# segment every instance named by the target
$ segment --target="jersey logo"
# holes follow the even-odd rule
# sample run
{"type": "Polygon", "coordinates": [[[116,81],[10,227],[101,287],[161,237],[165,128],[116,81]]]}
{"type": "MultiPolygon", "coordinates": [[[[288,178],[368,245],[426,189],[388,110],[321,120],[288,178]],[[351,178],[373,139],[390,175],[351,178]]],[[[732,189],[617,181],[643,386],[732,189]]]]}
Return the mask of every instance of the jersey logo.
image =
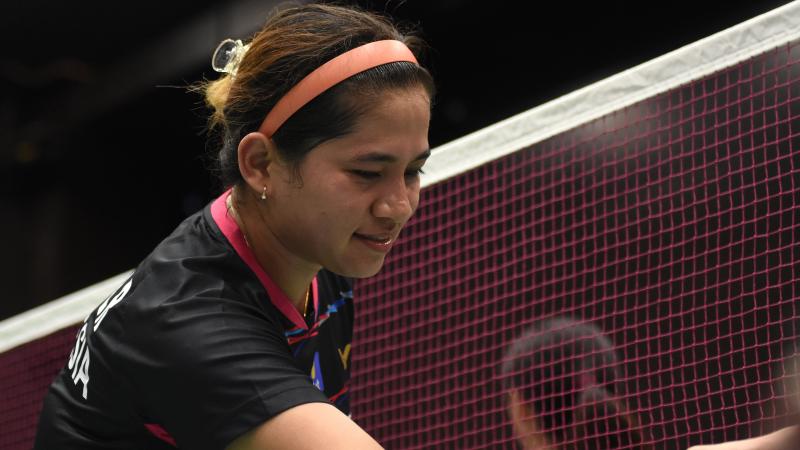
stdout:
{"type": "Polygon", "coordinates": [[[311,369],[311,378],[315,387],[324,392],[324,385],[320,363],[319,358],[319,352],[315,352],[313,365],[311,369]]]}
{"type": "Polygon", "coordinates": [[[349,356],[351,348],[351,344],[349,343],[344,347],[344,351],[342,351],[342,349],[337,348],[342,364],[344,368],[344,369],[348,369],[348,364],[349,356]]]}

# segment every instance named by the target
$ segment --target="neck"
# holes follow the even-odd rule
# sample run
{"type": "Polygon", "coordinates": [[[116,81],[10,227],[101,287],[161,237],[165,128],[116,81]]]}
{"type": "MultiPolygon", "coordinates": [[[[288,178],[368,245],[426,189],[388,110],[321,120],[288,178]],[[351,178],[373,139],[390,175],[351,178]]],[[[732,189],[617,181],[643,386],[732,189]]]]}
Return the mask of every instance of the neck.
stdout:
{"type": "Polygon", "coordinates": [[[266,219],[267,215],[259,210],[261,200],[252,195],[247,195],[247,190],[243,196],[241,190],[234,188],[229,198],[232,216],[243,233],[260,266],[290,299],[301,315],[305,312],[306,295],[309,291],[312,280],[322,267],[309,262],[291,252],[274,233],[266,219]]]}

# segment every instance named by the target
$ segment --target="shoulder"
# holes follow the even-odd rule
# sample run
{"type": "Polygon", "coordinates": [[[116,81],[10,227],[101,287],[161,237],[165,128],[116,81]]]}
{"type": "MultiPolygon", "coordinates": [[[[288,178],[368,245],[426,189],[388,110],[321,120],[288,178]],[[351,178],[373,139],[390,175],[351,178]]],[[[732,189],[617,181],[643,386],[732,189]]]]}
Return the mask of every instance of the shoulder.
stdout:
{"type": "Polygon", "coordinates": [[[211,274],[174,267],[179,265],[159,263],[156,270],[136,272],[119,290],[102,303],[89,318],[94,331],[93,346],[110,362],[140,374],[142,380],[160,377],[165,369],[172,370],[189,371],[201,368],[225,367],[224,361],[246,352],[265,352],[289,353],[278,314],[264,298],[266,294],[257,295],[258,286],[252,286],[250,291],[211,274]]]}
{"type": "Polygon", "coordinates": [[[187,304],[184,300],[196,298],[235,299],[253,299],[264,295],[263,287],[227,241],[213,221],[207,205],[205,209],[187,218],[144,259],[135,270],[127,304],[131,307],[140,309],[174,307],[176,312],[189,308],[223,307],[224,303],[198,301],[187,304]]]}
{"type": "Polygon", "coordinates": [[[156,246],[137,268],[137,272],[152,273],[158,270],[174,270],[187,274],[200,274],[216,272],[226,266],[234,266],[242,271],[245,267],[214,221],[208,207],[190,216],[178,225],[174,231],[156,246]]]}
{"type": "Polygon", "coordinates": [[[256,277],[241,260],[213,223],[207,208],[184,221],[145,258],[125,284],[95,311],[94,315],[104,318],[102,340],[130,347],[131,354],[147,351],[168,357],[170,352],[180,352],[182,356],[203,355],[202,346],[218,346],[222,348],[232,334],[254,330],[250,335],[258,334],[281,345],[282,331],[278,313],[266,299],[266,292],[256,277]],[[197,352],[185,353],[188,348],[195,348],[197,352]]]}

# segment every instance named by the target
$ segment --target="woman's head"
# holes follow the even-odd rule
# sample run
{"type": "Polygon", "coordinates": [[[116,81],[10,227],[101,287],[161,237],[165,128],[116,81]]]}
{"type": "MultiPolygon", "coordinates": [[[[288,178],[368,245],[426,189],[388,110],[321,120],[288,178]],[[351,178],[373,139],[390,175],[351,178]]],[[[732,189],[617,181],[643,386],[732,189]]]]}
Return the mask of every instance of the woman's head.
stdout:
{"type": "Polygon", "coordinates": [[[306,103],[269,136],[257,132],[268,113],[289,90],[310,73],[337,56],[374,41],[389,40],[401,41],[414,52],[420,51],[421,42],[417,38],[403,35],[387,20],[357,9],[326,5],[307,5],[277,11],[253,39],[234,76],[228,76],[207,85],[207,101],[216,109],[211,121],[222,134],[222,145],[217,158],[219,178],[225,187],[235,186],[240,208],[258,212],[271,233],[294,255],[344,275],[362,277],[377,273],[390,244],[417,207],[419,192],[418,172],[428,155],[427,133],[434,87],[430,74],[418,64],[406,61],[383,64],[347,78],[306,103]],[[263,192],[268,199],[258,201],[263,192]]]}
{"type": "Polygon", "coordinates": [[[508,410],[518,439],[524,448],[591,449],[615,449],[641,443],[641,434],[635,429],[635,422],[618,399],[618,359],[612,343],[596,326],[566,318],[555,318],[538,322],[512,344],[504,360],[502,374],[508,394],[508,410]]]}

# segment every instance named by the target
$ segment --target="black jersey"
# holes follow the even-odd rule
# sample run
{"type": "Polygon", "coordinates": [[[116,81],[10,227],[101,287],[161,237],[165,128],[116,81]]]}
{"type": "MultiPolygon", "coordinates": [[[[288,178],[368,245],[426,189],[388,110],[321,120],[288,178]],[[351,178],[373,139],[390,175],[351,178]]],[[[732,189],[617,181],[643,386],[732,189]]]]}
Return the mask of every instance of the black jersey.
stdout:
{"type": "Polygon", "coordinates": [[[46,395],[36,437],[35,449],[224,449],[234,439],[288,408],[310,402],[330,402],[348,415],[349,355],[353,321],[352,289],[349,280],[322,269],[312,283],[313,311],[305,321],[282,291],[262,270],[224,205],[228,192],[185,221],[137,267],[131,278],[85,319],[67,362],[46,395]]]}

